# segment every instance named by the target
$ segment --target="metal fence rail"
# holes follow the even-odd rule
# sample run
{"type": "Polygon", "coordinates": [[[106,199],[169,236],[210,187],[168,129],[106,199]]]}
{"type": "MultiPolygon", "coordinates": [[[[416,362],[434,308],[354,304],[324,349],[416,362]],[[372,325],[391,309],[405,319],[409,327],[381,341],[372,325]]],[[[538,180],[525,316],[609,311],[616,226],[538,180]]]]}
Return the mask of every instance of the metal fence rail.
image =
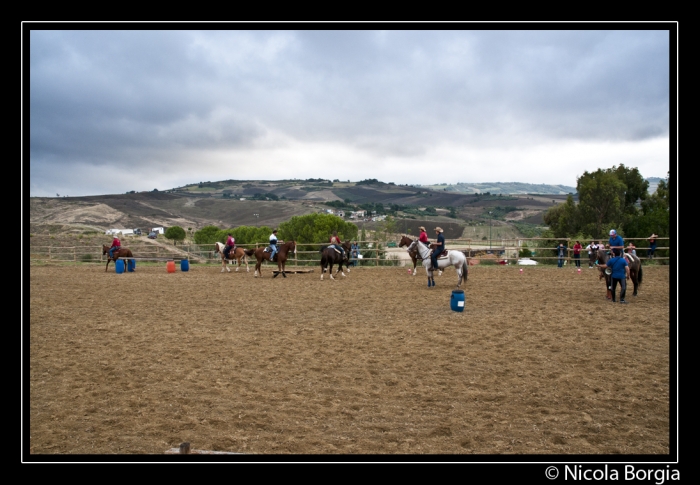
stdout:
{"type": "MultiPolygon", "coordinates": [[[[483,240],[461,239],[446,240],[446,248],[464,252],[468,259],[494,263],[499,262],[513,263],[521,258],[521,251],[528,249],[532,254],[524,257],[542,263],[553,263],[558,260],[556,243],[566,241],[566,264],[570,264],[577,259],[573,257],[572,238],[519,238],[517,239],[501,239],[498,246],[493,245],[494,241],[486,245],[483,240]],[[556,245],[550,247],[549,241],[556,245]]],[[[172,249],[159,246],[150,246],[146,249],[138,249],[133,256],[138,259],[166,260],[171,259],[188,259],[193,262],[209,264],[221,264],[220,256],[215,254],[215,244],[183,244],[172,249]]],[[[29,246],[30,261],[105,263],[107,258],[102,253],[102,246],[29,246]]],[[[351,261],[360,266],[402,266],[413,263],[397,254],[407,248],[387,247],[390,240],[357,241],[363,258],[351,261]]],[[[319,249],[329,243],[297,243],[297,251],[289,257],[287,264],[293,266],[319,265],[321,257],[319,249]]],[[[657,246],[656,252],[661,254],[654,257],[654,260],[668,262],[671,258],[669,246],[657,246]]],[[[252,244],[236,245],[245,249],[265,247],[269,244],[263,242],[252,244]]],[[[645,260],[648,247],[644,245],[636,248],[638,257],[645,260]]],[[[627,238],[626,243],[639,241],[641,245],[647,243],[646,238],[627,238]]],[[[583,244],[580,261],[588,261],[588,255],[583,244]]],[[[668,244],[669,238],[657,238],[659,242],[664,241],[668,244]]]]}

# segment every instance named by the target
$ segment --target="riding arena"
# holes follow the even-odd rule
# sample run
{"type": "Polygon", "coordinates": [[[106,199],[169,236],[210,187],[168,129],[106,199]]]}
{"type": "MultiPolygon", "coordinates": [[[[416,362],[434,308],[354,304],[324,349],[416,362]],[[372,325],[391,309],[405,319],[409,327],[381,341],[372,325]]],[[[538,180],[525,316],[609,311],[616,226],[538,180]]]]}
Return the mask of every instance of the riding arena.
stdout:
{"type": "Polygon", "coordinates": [[[490,454],[553,455],[668,454],[670,449],[670,289],[669,266],[648,265],[636,298],[628,288],[628,306],[611,303],[597,269],[548,266],[472,265],[461,287],[465,296],[463,312],[454,311],[449,304],[458,273],[450,266],[428,288],[422,268],[415,277],[404,266],[351,267],[345,277],[321,280],[321,268],[287,266],[287,278],[274,278],[277,263],[263,263],[261,278],[245,271],[221,273],[220,263],[191,265],[188,271],[166,271],[163,262],[139,262],[135,271],[119,274],[101,264],[62,263],[30,264],[29,375],[29,447],[32,454],[162,454],[186,441],[199,450],[257,455],[362,454],[454,455],[464,457],[490,454]]]}

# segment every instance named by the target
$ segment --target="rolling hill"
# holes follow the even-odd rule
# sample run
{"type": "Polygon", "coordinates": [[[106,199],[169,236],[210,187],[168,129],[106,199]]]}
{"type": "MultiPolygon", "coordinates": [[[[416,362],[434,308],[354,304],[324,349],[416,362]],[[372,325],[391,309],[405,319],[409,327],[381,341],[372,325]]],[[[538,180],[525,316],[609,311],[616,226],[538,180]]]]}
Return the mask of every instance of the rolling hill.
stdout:
{"type": "Polygon", "coordinates": [[[325,203],[334,202],[346,208],[378,204],[391,209],[402,220],[419,220],[475,226],[486,224],[508,225],[518,221],[541,226],[546,209],[566,200],[567,195],[574,191],[574,187],[513,183],[439,185],[427,187],[386,183],[372,179],[355,182],[308,179],[271,181],[227,180],[215,182],[207,181],[162,191],[75,197],[50,198],[34,197],[29,198],[29,223],[31,233],[84,230],[103,231],[114,228],[140,228],[147,230],[152,227],[177,225],[193,232],[208,224],[224,228],[245,225],[275,226],[294,216],[324,211],[332,208],[325,203]],[[455,217],[448,217],[449,208],[453,208],[455,217]]]}

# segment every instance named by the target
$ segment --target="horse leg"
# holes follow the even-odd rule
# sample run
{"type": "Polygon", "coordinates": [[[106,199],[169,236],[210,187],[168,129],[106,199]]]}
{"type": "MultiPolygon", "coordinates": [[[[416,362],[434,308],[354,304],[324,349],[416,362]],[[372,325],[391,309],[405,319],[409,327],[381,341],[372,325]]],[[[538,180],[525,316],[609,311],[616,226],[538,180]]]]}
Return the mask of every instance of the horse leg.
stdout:
{"type": "Polygon", "coordinates": [[[332,273],[333,266],[333,262],[330,262],[329,265],[329,273],[331,281],[336,279],[333,277],[333,271],[332,273]]]}
{"type": "Polygon", "coordinates": [[[278,258],[277,263],[277,273],[275,276],[280,275],[278,274],[282,273],[282,278],[286,278],[287,276],[284,271],[284,267],[285,263],[281,262],[278,258]]]}

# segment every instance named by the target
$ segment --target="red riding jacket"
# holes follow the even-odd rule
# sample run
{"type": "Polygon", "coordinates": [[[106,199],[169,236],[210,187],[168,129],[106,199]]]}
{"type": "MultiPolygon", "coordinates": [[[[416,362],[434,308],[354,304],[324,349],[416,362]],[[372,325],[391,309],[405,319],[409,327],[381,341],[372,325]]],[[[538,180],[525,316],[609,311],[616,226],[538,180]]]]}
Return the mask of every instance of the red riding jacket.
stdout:
{"type": "Polygon", "coordinates": [[[110,248],[110,249],[115,247],[120,248],[121,244],[120,245],[120,240],[118,238],[114,238],[112,245],[110,248]]]}

